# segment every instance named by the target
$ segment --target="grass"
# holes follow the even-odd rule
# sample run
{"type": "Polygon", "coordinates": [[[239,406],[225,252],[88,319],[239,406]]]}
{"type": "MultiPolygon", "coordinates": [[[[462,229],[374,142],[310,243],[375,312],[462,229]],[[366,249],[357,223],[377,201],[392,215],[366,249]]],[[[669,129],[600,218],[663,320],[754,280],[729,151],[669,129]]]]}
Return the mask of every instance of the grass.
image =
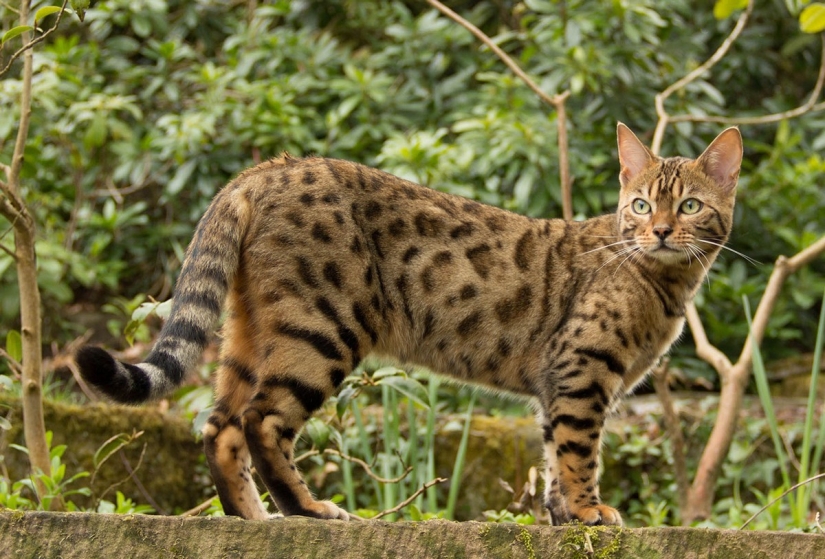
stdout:
{"type": "MultiPolygon", "coordinates": [[[[820,415],[818,435],[814,444],[814,418],[816,414],[817,390],[821,356],[825,339],[825,294],[824,292],[815,342],[814,355],[804,425],[802,431],[802,446],[797,479],[797,483],[792,485],[789,467],[791,460],[786,451],[774,409],[766,371],[760,349],[755,339],[752,339],[753,363],[753,372],[758,394],[768,423],[771,438],[779,465],[783,484],[773,489],[768,497],[771,501],[758,512],[770,511],[773,524],[777,523],[780,512],[778,507],[781,495],[788,498],[793,528],[809,529],[808,517],[811,507],[812,496],[819,486],[819,480],[812,480],[814,472],[819,471],[825,439],[825,407],[820,415]]],[[[749,327],[752,329],[752,318],[748,299],[743,296],[743,303],[749,327]]]]}

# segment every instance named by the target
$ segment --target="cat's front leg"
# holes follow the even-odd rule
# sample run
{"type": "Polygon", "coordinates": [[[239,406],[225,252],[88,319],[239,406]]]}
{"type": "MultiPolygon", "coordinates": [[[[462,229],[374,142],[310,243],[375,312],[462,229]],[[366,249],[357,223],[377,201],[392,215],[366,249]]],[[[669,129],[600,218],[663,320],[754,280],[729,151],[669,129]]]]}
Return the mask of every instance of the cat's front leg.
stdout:
{"type": "Polygon", "coordinates": [[[621,516],[617,510],[609,506],[602,504],[599,496],[598,471],[601,429],[603,421],[587,418],[577,418],[562,406],[544,427],[546,470],[545,504],[549,511],[553,525],[565,524],[576,520],[588,525],[622,525],[621,516]]]}
{"type": "Polygon", "coordinates": [[[555,397],[544,406],[543,425],[546,466],[546,504],[554,525],[576,521],[589,525],[622,525],[621,515],[615,509],[601,503],[599,492],[599,474],[598,470],[602,431],[607,411],[620,383],[610,381],[598,371],[591,370],[558,386],[555,397]]]}

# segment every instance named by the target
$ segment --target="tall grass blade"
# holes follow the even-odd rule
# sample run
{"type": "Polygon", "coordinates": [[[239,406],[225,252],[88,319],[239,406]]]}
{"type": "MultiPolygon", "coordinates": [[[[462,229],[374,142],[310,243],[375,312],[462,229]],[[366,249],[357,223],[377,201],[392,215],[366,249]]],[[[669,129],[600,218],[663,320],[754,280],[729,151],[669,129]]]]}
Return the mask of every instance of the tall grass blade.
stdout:
{"type": "MultiPolygon", "coordinates": [[[[807,435],[812,432],[813,417],[815,412],[815,405],[818,392],[817,388],[818,375],[821,368],[821,358],[825,344],[825,292],[823,292],[823,297],[815,342],[808,406],[805,427],[805,434],[807,435]],[[809,421],[811,425],[809,428],[809,421]]],[[[817,472],[820,467],[823,450],[825,447],[825,405],[820,414],[819,433],[810,467],[810,472],[817,472]]],[[[810,442],[806,440],[804,449],[810,448],[810,442]]],[[[818,484],[813,487],[814,491],[818,486],[818,484]]]]}
{"type": "MultiPolygon", "coordinates": [[[[430,375],[428,385],[428,390],[429,408],[427,414],[427,418],[425,438],[425,445],[427,456],[426,479],[419,482],[435,479],[435,417],[440,379],[434,375],[430,375]]],[[[438,512],[437,493],[436,486],[432,486],[427,489],[426,495],[427,507],[428,511],[434,514],[438,512]]]]}
{"type": "MultiPolygon", "coordinates": [[[[383,428],[383,440],[384,452],[380,454],[381,460],[381,476],[388,479],[395,477],[392,465],[393,458],[392,449],[397,448],[397,431],[395,418],[397,417],[397,409],[394,404],[395,395],[388,385],[381,385],[382,397],[382,401],[384,413],[383,428]]],[[[381,508],[384,510],[391,508],[396,504],[396,488],[395,484],[389,483],[383,483],[383,502],[381,508]]],[[[391,521],[395,520],[395,514],[387,515],[386,520],[391,521]]]]}
{"type": "Polygon", "coordinates": [[[751,311],[747,297],[743,295],[743,302],[752,343],[753,373],[756,382],[757,390],[769,427],[777,458],[785,487],[791,486],[787,463],[788,462],[782,442],[770,392],[767,376],[758,343],[753,335],[751,311]]]}
{"type": "MultiPolygon", "coordinates": [[[[358,435],[360,450],[366,462],[372,465],[373,461],[373,455],[369,441],[370,437],[363,420],[361,408],[356,399],[353,399],[351,404],[353,417],[356,424],[356,428],[358,435]]],[[[377,480],[370,478],[375,496],[375,502],[381,503],[381,489],[377,480]]]]}
{"type": "Polygon", "coordinates": [[[469,403],[462,435],[452,473],[450,480],[450,486],[445,517],[450,520],[454,520],[454,511],[460,485],[461,475],[464,465],[468,443],[473,409],[476,397],[476,391],[473,391],[469,403]]]}

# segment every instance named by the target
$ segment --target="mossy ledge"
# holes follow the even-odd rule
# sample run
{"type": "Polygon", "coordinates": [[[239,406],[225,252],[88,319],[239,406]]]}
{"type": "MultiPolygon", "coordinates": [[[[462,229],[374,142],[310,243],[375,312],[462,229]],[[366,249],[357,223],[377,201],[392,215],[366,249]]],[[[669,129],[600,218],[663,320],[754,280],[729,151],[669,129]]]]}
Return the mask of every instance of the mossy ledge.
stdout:
{"type": "Polygon", "coordinates": [[[245,521],[233,518],[196,518],[36,512],[26,513],[3,511],[0,515],[0,548],[5,556],[17,558],[75,558],[102,557],[125,553],[131,558],[230,558],[275,557],[308,559],[334,557],[338,559],[400,557],[442,558],[547,557],[575,559],[599,555],[612,558],[753,559],[807,559],[825,556],[825,535],[680,528],[600,529],[597,538],[591,538],[593,552],[571,543],[580,540],[570,536],[570,531],[581,531],[581,527],[547,527],[439,521],[411,523],[323,521],[297,517],[268,521],[245,521]]]}

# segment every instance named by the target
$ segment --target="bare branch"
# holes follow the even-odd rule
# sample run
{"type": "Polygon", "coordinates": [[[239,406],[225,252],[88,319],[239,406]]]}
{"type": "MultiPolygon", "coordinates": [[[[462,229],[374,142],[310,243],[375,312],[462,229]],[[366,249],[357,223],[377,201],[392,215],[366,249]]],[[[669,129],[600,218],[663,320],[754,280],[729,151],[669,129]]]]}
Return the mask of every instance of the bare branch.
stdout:
{"type": "Polygon", "coordinates": [[[665,130],[671,119],[664,106],[665,100],[675,92],[695,80],[709,70],[724,57],[732,45],[736,41],[743,30],[752,12],[754,4],[754,0],[749,0],[747,8],[740,15],[735,26],[729,35],[708,60],[655,96],[655,108],[659,119],[655,130],[651,148],[654,154],[659,154],[665,130]]]}
{"type": "Polygon", "coordinates": [[[14,373],[17,378],[20,378],[22,375],[22,364],[7,353],[5,349],[0,348],[0,356],[7,361],[7,363],[14,373]]]}
{"type": "Polygon", "coordinates": [[[677,486],[677,495],[680,511],[685,509],[689,487],[689,480],[686,467],[686,457],[684,440],[680,420],[673,404],[669,384],[669,358],[665,357],[662,361],[654,370],[652,376],[654,387],[663,409],[663,418],[665,427],[672,444],[674,470],[677,486]]]}
{"type": "Polygon", "coordinates": [[[343,459],[356,464],[362,467],[367,475],[380,483],[384,483],[391,484],[398,483],[404,479],[414,468],[410,466],[406,467],[405,471],[397,478],[384,478],[374,473],[368,463],[358,458],[344,454],[338,450],[332,449],[326,449],[322,452],[318,450],[311,450],[304,453],[294,459],[294,463],[298,463],[311,456],[321,454],[338,456],[343,459]]]}
{"type": "Polygon", "coordinates": [[[441,478],[439,477],[425,483],[415,492],[409,497],[394,507],[385,510],[372,517],[372,521],[400,511],[414,501],[418,496],[431,487],[437,484],[442,483],[447,481],[447,478],[441,478]]]}
{"type": "MultiPolygon", "coordinates": [[[[134,469],[121,448],[118,452],[119,456],[129,475],[127,479],[132,479],[138,490],[146,501],[161,515],[168,515],[168,512],[155,501],[145,488],[139,479],[136,475],[136,472],[140,467],[142,463],[147,445],[145,442],[137,465],[134,469]]],[[[120,484],[116,484],[107,488],[107,491],[113,487],[120,484]]],[[[127,480],[123,480],[121,484],[127,480]]]]}
{"type": "Polygon", "coordinates": [[[553,96],[547,94],[525,73],[517,63],[483,32],[471,23],[437,0],[426,0],[429,4],[468,30],[496,54],[512,72],[516,74],[539,98],[547,104],[553,106],[557,112],[557,130],[558,134],[560,187],[561,187],[563,218],[571,221],[573,217],[572,206],[572,195],[571,190],[572,184],[569,171],[567,129],[565,103],[570,94],[569,89],[553,96]]]}
{"type": "Polygon", "coordinates": [[[45,40],[50,34],[56,30],[65,11],[68,0],[64,0],[60,10],[57,14],[54,25],[41,35],[26,43],[14,53],[13,53],[4,68],[0,69],[0,77],[7,73],[15,60],[21,56],[25,52],[33,48],[37,44],[45,40]]]}
{"type": "Polygon", "coordinates": [[[551,97],[544,92],[503,50],[484,33],[471,23],[437,0],[427,0],[428,3],[464,27],[493,51],[508,67],[515,74],[546,103],[558,108],[558,105],[564,102],[569,93],[566,91],[562,93],[551,97]]]}
{"type": "Polygon", "coordinates": [[[825,83],[825,35],[820,35],[822,46],[822,51],[819,72],[817,80],[809,98],[804,104],[793,109],[782,112],[759,116],[735,117],[691,115],[680,115],[667,117],[671,123],[683,122],[703,122],[736,125],[766,124],[797,117],[807,113],[825,109],[825,102],[817,103],[825,83]]]}
{"type": "Polygon", "coordinates": [[[688,504],[682,516],[684,522],[706,517],[710,512],[714,488],[725,457],[729,450],[750,372],[753,338],[758,343],[762,340],[772,311],[787,277],[825,252],[825,236],[790,258],[779,257],[754,315],[752,334],[746,340],[737,362],[733,365],[722,352],[708,342],[695,307],[691,304],[687,310],[687,318],[697,346],[697,354],[712,365],[720,375],[721,385],[718,414],[698,465],[688,496],[688,504]]]}
{"type": "Polygon", "coordinates": [[[779,257],[769,279],[764,293],[757,307],[753,317],[752,336],[748,336],[744,345],[738,361],[743,364],[746,369],[750,368],[752,357],[752,342],[760,343],[765,333],[770,315],[781,292],[782,287],[788,276],[812,261],[821,254],[825,253],[825,236],[789,259],[783,256],[779,257]]]}
{"type": "Polygon", "coordinates": [[[693,301],[691,301],[686,308],[686,318],[695,342],[697,356],[713,366],[716,371],[722,376],[726,374],[733,366],[731,362],[725,354],[709,342],[705,331],[697,310],[693,301]]]}
{"type": "Polygon", "coordinates": [[[559,96],[560,102],[556,104],[557,116],[557,129],[559,152],[559,162],[560,182],[562,202],[563,218],[569,221],[573,219],[572,200],[572,182],[569,171],[567,130],[565,101],[569,95],[569,91],[566,91],[559,96]]]}

